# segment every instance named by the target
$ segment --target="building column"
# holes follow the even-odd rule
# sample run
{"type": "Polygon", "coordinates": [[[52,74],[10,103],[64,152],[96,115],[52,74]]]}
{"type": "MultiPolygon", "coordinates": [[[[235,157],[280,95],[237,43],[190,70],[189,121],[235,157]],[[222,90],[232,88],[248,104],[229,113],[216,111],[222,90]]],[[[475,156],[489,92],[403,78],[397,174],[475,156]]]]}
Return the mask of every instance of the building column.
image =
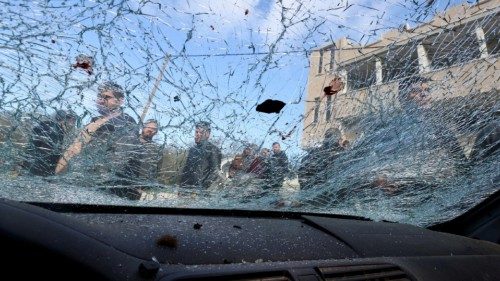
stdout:
{"type": "Polygon", "coordinates": [[[336,57],[336,52],[335,50],[336,46],[334,43],[330,49],[330,72],[333,73],[336,71],[337,71],[337,64],[336,57]]]}
{"type": "Polygon", "coordinates": [[[417,51],[419,67],[419,71],[420,73],[424,73],[430,71],[430,62],[428,58],[427,52],[425,49],[425,48],[422,43],[419,43],[417,46],[417,51]]]}
{"type": "Polygon", "coordinates": [[[483,58],[484,58],[488,57],[488,53],[485,36],[484,31],[481,27],[477,27],[475,31],[477,40],[479,44],[480,57],[483,58]]]}
{"type": "Polygon", "coordinates": [[[376,85],[379,85],[383,83],[383,79],[382,64],[382,60],[378,57],[375,58],[375,63],[376,81],[376,85]]]}
{"type": "Polygon", "coordinates": [[[349,76],[346,70],[344,69],[341,70],[337,72],[338,74],[341,78],[344,83],[344,87],[343,90],[338,93],[337,93],[336,97],[339,94],[343,94],[347,93],[347,85],[349,77],[349,76]]]}

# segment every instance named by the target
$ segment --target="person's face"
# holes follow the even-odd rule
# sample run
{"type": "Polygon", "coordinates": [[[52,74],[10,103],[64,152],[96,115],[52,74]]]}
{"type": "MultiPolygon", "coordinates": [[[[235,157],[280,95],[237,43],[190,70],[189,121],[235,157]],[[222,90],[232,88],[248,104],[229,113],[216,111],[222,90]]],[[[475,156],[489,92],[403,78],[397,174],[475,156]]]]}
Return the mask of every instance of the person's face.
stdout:
{"type": "Polygon", "coordinates": [[[345,139],[346,138],[343,138],[339,139],[339,144],[342,148],[346,149],[348,148],[350,144],[349,140],[345,139]]]}
{"type": "Polygon", "coordinates": [[[198,143],[205,140],[209,140],[208,139],[210,135],[210,134],[206,129],[200,128],[196,128],[195,133],[195,143],[198,143]]]}
{"type": "Polygon", "coordinates": [[[146,123],[142,130],[142,136],[146,138],[152,138],[157,134],[158,130],[157,124],[153,122],[149,123],[146,123]]]}
{"type": "Polygon", "coordinates": [[[109,91],[104,91],[98,94],[96,104],[97,102],[97,107],[100,113],[103,114],[116,109],[120,107],[123,103],[123,98],[116,98],[113,93],[114,92],[107,90],[109,91]]]}
{"type": "Polygon", "coordinates": [[[252,149],[248,147],[244,149],[243,154],[243,155],[248,156],[252,154],[252,149]]]}
{"type": "Polygon", "coordinates": [[[261,156],[266,157],[268,157],[270,155],[270,151],[267,149],[263,149],[261,152],[261,156]]]}
{"type": "Polygon", "coordinates": [[[411,101],[415,102],[418,106],[423,107],[427,107],[430,105],[429,88],[429,87],[427,83],[422,83],[418,89],[410,93],[408,97],[411,101]]]}
{"type": "Polygon", "coordinates": [[[280,152],[281,150],[280,145],[278,144],[274,144],[272,147],[273,151],[275,154],[280,152]]]}

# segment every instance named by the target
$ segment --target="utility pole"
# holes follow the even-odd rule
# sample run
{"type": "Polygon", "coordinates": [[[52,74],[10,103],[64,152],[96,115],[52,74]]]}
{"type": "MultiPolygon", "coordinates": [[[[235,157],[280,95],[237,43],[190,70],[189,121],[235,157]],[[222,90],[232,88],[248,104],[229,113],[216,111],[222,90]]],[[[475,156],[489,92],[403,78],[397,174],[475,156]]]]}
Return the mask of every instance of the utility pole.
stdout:
{"type": "Polygon", "coordinates": [[[156,80],[153,88],[148,98],[148,100],[145,105],[140,119],[141,123],[144,122],[145,117],[148,111],[154,97],[161,81],[165,70],[168,64],[170,59],[170,55],[165,55],[164,61],[156,80]]]}

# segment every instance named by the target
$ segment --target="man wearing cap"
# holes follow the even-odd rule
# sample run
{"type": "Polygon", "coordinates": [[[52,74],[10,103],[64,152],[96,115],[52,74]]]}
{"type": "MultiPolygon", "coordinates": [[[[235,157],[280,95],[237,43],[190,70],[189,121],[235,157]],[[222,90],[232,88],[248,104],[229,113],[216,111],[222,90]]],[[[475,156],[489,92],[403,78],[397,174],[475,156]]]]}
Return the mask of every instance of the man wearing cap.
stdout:
{"type": "Polygon", "coordinates": [[[92,118],[91,122],[85,127],[59,160],[55,170],[57,174],[64,172],[70,167],[71,162],[75,162],[74,171],[91,173],[97,177],[105,177],[111,175],[117,176],[121,178],[133,178],[137,173],[137,147],[139,147],[139,141],[137,137],[138,128],[134,119],[122,111],[122,106],[124,102],[124,92],[122,87],[113,82],[107,82],[99,86],[96,103],[98,111],[102,116],[92,118]],[[73,158],[79,158],[78,161],[73,161],[73,158]]]}
{"type": "Polygon", "coordinates": [[[53,175],[57,163],[62,154],[63,144],[66,138],[71,132],[74,129],[77,117],[75,113],[71,111],[57,110],[54,119],[39,122],[33,129],[25,154],[25,159],[23,166],[32,174],[42,176],[46,176],[53,175]]]}
{"type": "Polygon", "coordinates": [[[180,185],[184,187],[196,187],[209,188],[219,177],[222,155],[220,149],[209,141],[211,131],[210,124],[203,121],[196,124],[195,129],[195,145],[189,149],[186,163],[180,178],[180,185]]]}

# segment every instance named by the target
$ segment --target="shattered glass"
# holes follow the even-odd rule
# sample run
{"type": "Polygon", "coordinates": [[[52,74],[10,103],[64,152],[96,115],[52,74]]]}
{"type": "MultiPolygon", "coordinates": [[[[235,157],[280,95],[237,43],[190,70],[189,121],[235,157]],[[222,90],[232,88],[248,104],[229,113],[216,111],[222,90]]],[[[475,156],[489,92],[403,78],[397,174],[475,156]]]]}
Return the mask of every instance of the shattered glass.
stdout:
{"type": "Polygon", "coordinates": [[[2,1],[0,29],[0,196],[11,200],[92,204],[267,210],[346,214],[425,226],[457,217],[499,189],[499,95],[498,28],[500,0],[352,1],[219,1],[2,1]]]}

